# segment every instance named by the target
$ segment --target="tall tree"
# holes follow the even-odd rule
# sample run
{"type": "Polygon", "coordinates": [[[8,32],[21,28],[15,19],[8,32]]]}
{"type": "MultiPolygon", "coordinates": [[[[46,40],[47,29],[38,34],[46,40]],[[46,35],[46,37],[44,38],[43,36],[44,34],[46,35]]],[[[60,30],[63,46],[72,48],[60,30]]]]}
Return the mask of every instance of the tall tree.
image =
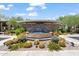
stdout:
{"type": "Polygon", "coordinates": [[[10,17],[6,16],[5,15],[0,13],[0,20],[8,20],[9,18],[10,17]]]}
{"type": "Polygon", "coordinates": [[[71,29],[74,28],[76,31],[76,26],[79,26],[79,14],[75,15],[70,15],[62,17],[60,17],[56,20],[60,21],[58,22],[64,25],[63,27],[64,27],[63,29],[65,30],[66,27],[67,30],[67,27],[71,29]]]}
{"type": "Polygon", "coordinates": [[[67,15],[69,16],[59,17],[58,21],[63,24],[69,26],[79,25],[79,15],[67,15]]]}

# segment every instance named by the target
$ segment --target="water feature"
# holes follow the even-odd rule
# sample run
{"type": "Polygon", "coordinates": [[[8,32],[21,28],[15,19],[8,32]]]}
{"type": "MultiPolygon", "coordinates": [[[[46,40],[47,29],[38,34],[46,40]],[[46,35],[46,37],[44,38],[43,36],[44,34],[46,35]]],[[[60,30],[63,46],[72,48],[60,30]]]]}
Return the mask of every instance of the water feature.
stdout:
{"type": "Polygon", "coordinates": [[[46,40],[51,39],[52,35],[49,33],[39,32],[35,32],[33,33],[29,33],[27,37],[27,39],[36,40],[37,39],[42,40],[46,40]]]}
{"type": "Polygon", "coordinates": [[[47,40],[47,39],[52,37],[52,36],[49,32],[49,30],[47,26],[45,24],[41,23],[38,23],[34,26],[33,26],[27,30],[30,32],[27,37],[27,39],[36,40],[36,39],[43,40],[47,40]]]}

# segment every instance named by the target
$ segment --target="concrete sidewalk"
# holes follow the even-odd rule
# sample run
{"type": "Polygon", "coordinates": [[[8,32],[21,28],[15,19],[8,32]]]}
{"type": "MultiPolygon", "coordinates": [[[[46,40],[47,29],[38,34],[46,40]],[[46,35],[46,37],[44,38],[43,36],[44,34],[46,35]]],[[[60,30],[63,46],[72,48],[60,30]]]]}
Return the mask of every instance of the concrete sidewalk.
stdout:
{"type": "Polygon", "coordinates": [[[63,50],[65,51],[61,50],[63,51],[52,51],[54,52],[46,51],[0,51],[0,55],[3,56],[79,56],[79,50],[63,50]]]}
{"type": "Polygon", "coordinates": [[[73,42],[78,45],[79,45],[79,40],[72,38],[69,37],[79,37],[79,34],[72,34],[74,35],[69,34],[67,35],[62,35],[58,36],[61,37],[65,39],[66,41],[73,42]]]}
{"type": "Polygon", "coordinates": [[[14,38],[16,38],[16,36],[12,36],[6,35],[0,35],[1,38],[8,38],[0,41],[0,46],[2,46],[5,41],[10,40],[14,38]]]}

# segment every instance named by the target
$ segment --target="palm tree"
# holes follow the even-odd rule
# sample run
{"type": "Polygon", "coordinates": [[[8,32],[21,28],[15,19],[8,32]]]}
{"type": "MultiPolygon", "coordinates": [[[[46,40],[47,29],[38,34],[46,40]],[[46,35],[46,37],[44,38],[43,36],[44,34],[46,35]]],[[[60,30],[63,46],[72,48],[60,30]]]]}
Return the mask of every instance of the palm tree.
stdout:
{"type": "Polygon", "coordinates": [[[10,27],[12,27],[16,28],[20,26],[21,25],[17,22],[23,20],[23,18],[19,17],[13,17],[9,19],[10,20],[6,23],[9,27],[9,30],[12,29],[10,27]]]}

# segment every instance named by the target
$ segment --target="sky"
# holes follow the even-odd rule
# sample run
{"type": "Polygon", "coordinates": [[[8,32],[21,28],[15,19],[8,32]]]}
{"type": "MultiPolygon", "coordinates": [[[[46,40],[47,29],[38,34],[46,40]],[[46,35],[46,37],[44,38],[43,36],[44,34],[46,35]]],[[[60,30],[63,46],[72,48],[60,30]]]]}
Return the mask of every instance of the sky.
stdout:
{"type": "Polygon", "coordinates": [[[4,14],[5,15],[10,17],[15,16],[20,16],[26,19],[26,18],[29,19],[50,19],[54,20],[58,18],[60,16],[70,15],[74,15],[79,13],[79,4],[77,3],[0,3],[0,13],[4,14]]]}

